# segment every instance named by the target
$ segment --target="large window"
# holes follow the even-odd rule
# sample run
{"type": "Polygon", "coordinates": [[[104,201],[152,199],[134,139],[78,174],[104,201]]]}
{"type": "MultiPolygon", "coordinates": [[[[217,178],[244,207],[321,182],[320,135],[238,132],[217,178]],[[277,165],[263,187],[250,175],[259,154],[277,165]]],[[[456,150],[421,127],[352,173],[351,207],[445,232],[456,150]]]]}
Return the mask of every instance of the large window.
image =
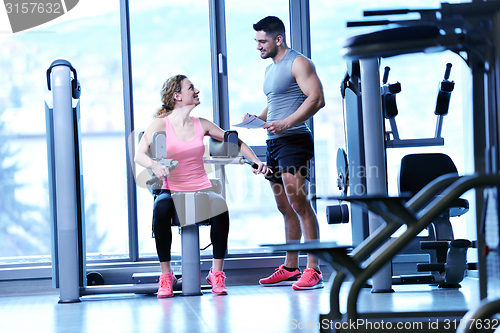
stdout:
{"type": "MultiPolygon", "coordinates": [[[[183,74],[187,76],[200,91],[200,104],[191,115],[213,120],[209,15],[208,1],[149,1],[131,0],[130,7],[131,47],[134,106],[134,116],[136,132],[134,138],[137,144],[138,133],[145,130],[153,119],[154,112],[162,105],[160,92],[163,82],[172,75],[183,74]]],[[[147,256],[156,255],[155,243],[152,237],[152,223],[153,197],[147,189],[139,187],[137,191],[139,247],[141,256],[147,256]]],[[[180,253],[180,237],[173,237],[172,251],[180,253]]],[[[147,171],[138,166],[137,174],[147,171]]]]}
{"type": "MultiPolygon", "coordinates": [[[[272,63],[271,59],[261,59],[256,46],[254,24],[266,16],[270,15],[279,17],[285,24],[287,42],[290,46],[290,37],[288,6],[288,0],[272,1],[259,0],[249,3],[243,0],[226,2],[226,21],[228,60],[229,115],[231,124],[238,124],[246,113],[260,115],[268,103],[263,91],[264,69],[272,63]]],[[[229,241],[229,250],[241,250],[245,248],[258,248],[260,244],[284,242],[284,225],[282,216],[277,209],[273,194],[268,181],[261,176],[255,176],[248,165],[240,166],[229,165],[226,169],[228,181],[228,193],[227,197],[231,219],[231,227],[229,241]]],[[[265,146],[267,131],[263,129],[246,129],[234,126],[233,130],[237,130],[240,138],[250,146],[265,146]]],[[[264,162],[266,155],[258,157],[264,162]]]]}
{"type": "MultiPolygon", "coordinates": [[[[198,2],[194,8],[191,3],[174,3],[161,1],[150,3],[146,6],[140,1],[131,1],[131,23],[132,67],[134,82],[134,111],[136,132],[145,129],[152,119],[153,111],[161,105],[159,91],[163,82],[168,76],[179,73],[186,74],[201,92],[202,104],[194,110],[193,115],[213,120],[213,112],[211,83],[209,10],[207,2],[198,2]]],[[[245,113],[260,113],[266,105],[266,98],[262,91],[264,71],[268,63],[260,59],[254,39],[255,34],[252,25],[267,15],[276,15],[281,17],[288,27],[288,0],[270,4],[264,1],[245,5],[248,10],[241,11],[242,1],[226,1],[226,29],[227,35],[230,118],[232,124],[239,122],[245,113]]],[[[226,177],[226,194],[231,220],[229,243],[229,252],[240,252],[244,249],[258,248],[260,244],[279,241],[284,235],[282,218],[276,208],[270,187],[264,178],[253,175],[249,166],[230,165],[225,167],[226,177]],[[264,229],[271,230],[264,239],[262,233],[255,231],[264,229]]],[[[147,190],[138,188],[138,212],[140,251],[141,256],[155,255],[154,239],[151,238],[152,198],[147,190]]],[[[237,128],[240,138],[250,145],[265,145],[266,131],[253,131],[237,128]]],[[[210,244],[208,228],[201,228],[201,247],[210,244]]],[[[172,253],[180,253],[180,237],[173,237],[172,253]]],[[[211,178],[217,177],[212,166],[206,165],[211,178]]],[[[137,173],[144,172],[139,167],[137,173]]]]}
{"type": "Polygon", "coordinates": [[[87,253],[127,253],[127,208],[125,182],[125,167],[121,57],[118,1],[111,5],[91,8],[84,7],[69,21],[59,20],[29,31],[12,35],[2,41],[0,49],[0,162],[0,256],[11,258],[0,262],[50,261],[51,246],[46,139],[45,130],[44,99],[50,104],[51,94],[47,88],[46,71],[54,59],[68,59],[76,69],[82,86],[81,108],[82,154],[84,179],[87,247],[87,253]]]}
{"type": "MultiPolygon", "coordinates": [[[[226,13],[228,61],[229,93],[230,116],[231,124],[238,124],[246,113],[260,115],[267,105],[267,100],[263,91],[264,69],[272,63],[271,59],[261,59],[257,47],[253,25],[263,18],[269,15],[278,17],[285,23],[287,45],[290,46],[290,35],[288,5],[288,0],[272,1],[258,0],[250,4],[243,0],[226,1],[226,13]]],[[[248,145],[265,145],[268,131],[256,129],[234,128],[248,145]]]]}

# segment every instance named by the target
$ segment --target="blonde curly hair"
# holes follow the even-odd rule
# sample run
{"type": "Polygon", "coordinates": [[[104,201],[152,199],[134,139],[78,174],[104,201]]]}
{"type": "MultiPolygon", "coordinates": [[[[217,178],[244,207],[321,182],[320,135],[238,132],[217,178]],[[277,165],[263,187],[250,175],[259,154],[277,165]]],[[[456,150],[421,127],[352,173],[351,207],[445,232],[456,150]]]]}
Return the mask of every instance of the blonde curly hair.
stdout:
{"type": "Polygon", "coordinates": [[[162,118],[169,115],[172,112],[175,105],[175,101],[173,97],[174,93],[180,93],[182,88],[182,81],[187,78],[187,76],[180,74],[169,77],[165,82],[164,82],[160,92],[161,96],[162,106],[156,110],[154,114],[154,118],[162,118]]]}

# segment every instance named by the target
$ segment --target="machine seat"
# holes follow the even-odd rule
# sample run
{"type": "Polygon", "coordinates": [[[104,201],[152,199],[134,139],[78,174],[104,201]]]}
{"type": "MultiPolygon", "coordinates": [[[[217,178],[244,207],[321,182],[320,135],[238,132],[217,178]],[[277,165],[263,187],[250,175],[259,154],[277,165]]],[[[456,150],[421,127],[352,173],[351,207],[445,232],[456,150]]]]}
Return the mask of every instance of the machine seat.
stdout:
{"type": "MultiPolygon", "coordinates": [[[[212,188],[216,194],[222,194],[222,181],[219,179],[209,179],[212,184],[212,188]]],[[[172,226],[176,226],[181,227],[181,223],[180,222],[177,215],[172,219],[171,224],[172,226]]],[[[211,219],[207,219],[200,222],[197,222],[196,225],[198,225],[207,226],[211,224],[211,219]]]]}
{"type": "MultiPolygon", "coordinates": [[[[440,153],[423,153],[421,154],[411,154],[404,156],[401,162],[399,178],[399,187],[400,193],[410,193],[412,197],[419,192],[423,187],[438,177],[449,174],[454,174],[458,176],[458,171],[454,163],[448,155],[440,153]]],[[[469,210],[469,204],[467,200],[459,198],[449,207],[449,217],[461,216],[469,210]]]]}

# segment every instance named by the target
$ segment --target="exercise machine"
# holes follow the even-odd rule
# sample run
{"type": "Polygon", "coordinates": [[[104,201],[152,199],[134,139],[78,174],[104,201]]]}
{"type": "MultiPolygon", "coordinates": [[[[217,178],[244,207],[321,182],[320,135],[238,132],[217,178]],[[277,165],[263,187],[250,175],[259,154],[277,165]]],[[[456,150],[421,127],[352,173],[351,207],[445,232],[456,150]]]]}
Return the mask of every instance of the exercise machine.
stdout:
{"type": "MultiPolygon", "coordinates": [[[[384,72],[382,81],[383,85],[378,93],[373,89],[368,91],[372,94],[365,93],[364,98],[370,98],[371,102],[363,103],[361,68],[359,61],[348,61],[348,69],[341,83],[341,94],[345,102],[345,126],[347,134],[346,146],[348,153],[340,148],[337,155],[338,186],[343,195],[362,195],[367,193],[366,177],[371,177],[372,168],[378,174],[387,179],[387,169],[385,161],[385,150],[378,149],[379,153],[375,160],[378,164],[374,165],[366,163],[365,156],[367,151],[377,150],[373,144],[373,138],[386,149],[395,148],[440,146],[444,145],[444,140],[441,135],[443,123],[443,117],[447,116],[451,94],[454,88],[454,82],[449,80],[451,69],[451,64],[447,64],[443,80],[440,83],[434,112],[437,117],[436,123],[435,136],[430,138],[401,139],[399,133],[396,121],[398,110],[395,96],[401,91],[401,83],[388,84],[390,67],[386,66],[384,72]],[[382,122],[383,142],[380,137],[380,132],[374,132],[373,123],[363,119],[368,116],[364,110],[367,106],[373,108],[373,105],[380,105],[383,116],[390,124],[390,130],[386,130],[382,122]]],[[[352,225],[353,245],[356,246],[369,236],[370,223],[366,213],[359,207],[351,206],[352,216],[351,221],[352,225]]],[[[346,204],[327,206],[327,220],[330,224],[348,221],[348,210],[346,204]]],[[[432,254],[429,262],[429,255],[414,247],[410,253],[407,246],[403,261],[407,262],[409,257],[414,262],[429,263],[437,262],[432,254]]],[[[423,283],[428,282],[446,284],[433,276],[424,277],[421,273],[417,276],[396,277],[391,280],[397,283],[408,282],[423,283]]],[[[426,241],[447,240],[453,240],[451,225],[448,223],[450,229],[444,238],[427,237],[426,241]]],[[[379,73],[372,62],[371,73],[377,78],[379,73]]],[[[387,268],[384,280],[388,279],[389,274],[393,275],[394,271],[387,268]]],[[[427,176],[425,184],[420,184],[420,189],[433,179],[427,176]]],[[[374,286],[376,291],[382,290],[374,286]]],[[[419,191],[413,191],[413,195],[419,191]]],[[[392,268],[396,267],[393,262],[392,268]]],[[[374,80],[370,83],[376,84],[374,80]]],[[[425,244],[429,247],[430,243],[425,244]]]]}
{"type": "MultiPolygon", "coordinates": [[[[350,244],[339,244],[335,242],[316,242],[294,243],[270,246],[273,251],[302,251],[314,254],[337,271],[330,290],[330,313],[319,315],[319,323],[328,323],[321,326],[321,332],[372,332],[374,327],[368,323],[384,321],[389,322],[421,321],[424,326],[431,322],[440,321],[439,331],[444,332],[456,329],[442,324],[443,319],[458,320],[464,316],[467,310],[421,312],[420,316],[415,313],[393,311],[389,313],[359,313],[358,308],[358,300],[361,289],[366,285],[367,280],[391,261],[394,256],[398,253],[457,199],[469,189],[486,187],[491,188],[500,186],[500,174],[495,174],[456,177],[452,175],[445,175],[433,181],[411,198],[370,195],[356,196],[349,196],[342,199],[364,207],[383,219],[386,223],[371,235],[361,244],[353,249],[350,244]],[[349,288],[346,312],[341,312],[340,290],[348,278],[354,278],[349,288]],[[398,237],[387,245],[387,241],[403,224],[407,229],[398,237]],[[382,251],[374,252],[382,247],[382,251]],[[356,329],[352,330],[353,322],[356,329]]],[[[423,326],[414,325],[410,327],[404,327],[404,332],[421,332],[423,326]]],[[[333,197],[327,199],[339,198],[333,197]]]]}
{"type": "Polygon", "coordinates": [[[49,108],[46,102],[46,122],[50,201],[52,224],[52,252],[53,286],[59,289],[60,296],[59,303],[72,303],[81,301],[80,297],[87,295],[115,293],[153,293],[157,291],[157,284],[137,285],[132,284],[114,285],[105,285],[102,276],[97,272],[87,272],[86,265],[84,192],[81,150],[80,114],[79,103],[81,89],[77,77],[77,71],[68,60],[59,59],[52,62],[47,71],[47,79],[48,89],[52,91],[53,108],[49,108]],[[73,101],[76,101],[76,107],[73,107],[73,101]]]}
{"type": "MultiPolygon", "coordinates": [[[[178,284],[173,288],[182,290],[181,296],[193,296],[202,295],[201,288],[202,290],[200,270],[200,252],[199,229],[200,224],[208,225],[210,222],[201,216],[208,208],[208,193],[199,192],[180,193],[182,192],[172,194],[176,211],[176,218],[171,221],[172,226],[178,226],[181,237],[181,263],[182,277],[179,277],[178,284]]],[[[165,131],[153,133],[150,146],[147,153],[150,158],[168,167],[169,171],[173,171],[178,165],[178,161],[167,157],[166,145],[167,141],[165,131]]],[[[157,283],[159,280],[160,272],[154,272],[152,273],[137,273],[133,274],[132,279],[138,284],[157,283]]],[[[158,178],[149,168],[147,170],[152,178],[146,182],[146,185],[156,199],[157,191],[159,191],[163,185],[163,179],[158,178]]],[[[216,188],[219,195],[221,187],[219,180],[211,180],[213,188],[216,188]]],[[[141,141],[144,131],[138,134],[141,141]]]]}
{"type": "MultiPolygon", "coordinates": [[[[412,275],[407,274],[394,276],[395,263],[393,261],[393,284],[410,283],[425,283],[436,284],[442,287],[459,287],[467,269],[473,269],[474,265],[466,263],[466,255],[467,249],[473,246],[473,242],[464,239],[455,240],[450,217],[456,217],[465,214],[469,209],[469,204],[467,200],[460,198],[445,212],[429,225],[427,229],[427,236],[417,236],[399,255],[404,261],[411,256],[417,256],[423,253],[422,250],[428,253],[429,260],[416,264],[416,270],[412,275]],[[417,274],[431,270],[432,274],[417,274]]],[[[445,70],[444,79],[440,82],[434,112],[437,117],[436,123],[435,134],[434,138],[400,139],[396,121],[398,113],[396,96],[401,90],[401,83],[389,84],[388,79],[390,68],[386,66],[383,73],[381,96],[383,114],[390,124],[390,131],[386,131],[386,148],[439,146],[444,145],[444,140],[441,135],[444,118],[448,113],[451,94],[454,89],[454,81],[449,80],[452,64],[448,63],[445,70]]],[[[433,180],[445,174],[451,174],[458,175],[458,170],[450,157],[444,154],[428,153],[424,154],[410,154],[402,157],[398,182],[400,195],[408,194],[412,196],[433,180]]]]}
{"type": "Polygon", "coordinates": [[[53,286],[60,289],[60,303],[79,302],[79,295],[80,281],[85,281],[86,277],[84,272],[79,268],[85,266],[85,257],[83,253],[84,236],[77,231],[84,228],[83,178],[80,151],[79,100],[81,92],[76,70],[69,61],[60,59],[53,62],[47,71],[47,81],[48,89],[53,91],[53,109],[45,103],[47,135],[50,205],[50,211],[52,219],[52,254],[53,286]],[[72,251],[61,250],[67,248],[73,249],[73,244],[81,244],[80,248],[76,248],[72,251]],[[77,106],[73,108],[73,99],[78,100],[77,106]]]}
{"type": "MultiPolygon", "coordinates": [[[[457,288],[465,276],[466,270],[475,268],[473,264],[466,262],[466,255],[468,248],[473,247],[474,242],[464,239],[455,239],[450,217],[461,216],[469,210],[469,201],[459,197],[454,203],[429,225],[426,236],[419,235],[399,253],[403,257],[417,253],[421,250],[429,252],[429,261],[422,263],[418,263],[414,274],[393,277],[393,284],[410,283],[425,283],[434,284],[444,287],[457,288]],[[416,272],[433,272],[430,274],[415,274],[416,272]]],[[[399,174],[399,187],[400,195],[407,194],[414,196],[426,185],[438,177],[445,175],[451,175],[458,176],[457,168],[449,156],[441,153],[425,153],[421,154],[410,154],[403,157],[399,174]]]]}
{"type": "MultiPolygon", "coordinates": [[[[73,303],[81,301],[80,296],[103,294],[124,293],[148,294],[157,293],[157,281],[138,276],[134,283],[107,285],[99,272],[87,272],[85,238],[84,192],[82,166],[79,98],[81,94],[81,88],[77,76],[77,71],[68,60],[60,59],[52,62],[46,73],[48,89],[52,91],[53,107],[45,103],[49,179],[50,207],[52,223],[52,252],[53,286],[59,289],[60,296],[59,303],[73,303]]],[[[185,213],[183,231],[182,267],[185,278],[182,285],[184,295],[201,295],[200,259],[197,221],[196,210],[191,208],[198,204],[195,193],[178,194],[185,206],[185,213]]],[[[255,165],[239,156],[237,132],[226,133],[226,142],[212,144],[214,156],[208,160],[220,159],[215,163],[226,164],[231,163],[255,165]]],[[[161,163],[173,168],[177,165],[176,161],[167,159],[165,147],[166,142],[164,133],[155,133],[155,142],[149,153],[161,163]]],[[[150,186],[154,187],[157,180],[151,178],[150,186]]]]}
{"type": "MultiPolygon", "coordinates": [[[[175,219],[171,221],[172,226],[177,226],[181,235],[181,266],[182,274],[178,280],[178,285],[173,287],[177,290],[182,290],[181,296],[197,296],[202,295],[202,287],[200,272],[200,247],[199,226],[210,225],[210,218],[207,214],[210,210],[207,193],[202,191],[194,192],[174,192],[172,196],[177,214],[175,219]]],[[[257,165],[239,156],[238,133],[234,131],[226,131],[222,142],[210,138],[209,145],[210,158],[205,158],[203,162],[223,165],[232,164],[249,164],[256,169],[257,165]]],[[[166,147],[167,140],[165,132],[154,132],[148,152],[148,156],[163,165],[169,166],[169,172],[179,165],[178,161],[168,158],[166,147]]],[[[158,283],[160,272],[155,271],[150,273],[136,273],[131,277],[138,284],[158,283]]],[[[156,190],[160,190],[163,185],[163,180],[155,176],[152,171],[148,169],[151,179],[145,183],[154,196],[156,190]]],[[[210,179],[214,192],[223,195],[223,187],[220,179],[210,179]]],[[[141,132],[138,137],[140,141],[145,132],[141,132]]]]}
{"type": "MultiPolygon", "coordinates": [[[[499,244],[498,188],[500,184],[499,165],[498,97],[499,93],[500,5],[498,1],[478,2],[454,4],[442,3],[438,9],[413,10],[390,10],[365,12],[365,16],[419,13],[421,18],[414,20],[351,22],[348,26],[397,24],[397,28],[385,29],[354,37],[346,41],[344,53],[349,62],[359,61],[361,78],[361,83],[368,81],[371,88],[362,87],[364,116],[368,113],[374,121],[370,126],[379,126],[375,145],[376,153],[383,157],[383,115],[380,105],[378,58],[435,50],[450,50],[462,56],[470,68],[472,76],[472,112],[474,155],[474,174],[462,176],[445,175],[434,180],[412,197],[389,197],[379,192],[377,196],[370,189],[373,185],[367,181],[367,194],[359,196],[347,195],[343,200],[365,207],[385,221],[385,225],[373,232],[350,252],[349,247],[334,243],[309,243],[276,245],[274,250],[301,250],[315,254],[336,269],[337,273],[332,285],[330,297],[330,313],[320,316],[320,321],[324,319],[335,321],[336,325],[321,329],[325,332],[369,332],[369,327],[360,325],[353,331],[348,325],[360,318],[374,321],[388,318],[386,313],[358,313],[357,301],[360,290],[368,278],[381,271],[387,263],[426,227],[466,191],[475,188],[475,209],[477,234],[479,283],[480,297],[483,301],[482,306],[465,318],[480,319],[488,318],[498,312],[498,283],[492,285],[499,280],[499,244]],[[339,291],[347,276],[353,277],[354,281],[349,289],[346,312],[341,313],[339,305],[339,291]],[[394,241],[386,245],[387,240],[404,223],[408,228],[394,241]]],[[[391,321],[409,320],[426,323],[434,318],[442,323],[443,318],[463,318],[467,308],[462,311],[445,311],[405,313],[390,312],[391,321]]],[[[366,165],[381,166],[375,162],[365,149],[366,165]]],[[[364,125],[363,132],[365,143],[370,133],[364,125]]],[[[422,331],[418,329],[405,328],[405,332],[422,331]]],[[[455,331],[456,327],[450,327],[447,331],[455,331]]],[[[440,331],[446,331],[442,324],[440,331]]]]}

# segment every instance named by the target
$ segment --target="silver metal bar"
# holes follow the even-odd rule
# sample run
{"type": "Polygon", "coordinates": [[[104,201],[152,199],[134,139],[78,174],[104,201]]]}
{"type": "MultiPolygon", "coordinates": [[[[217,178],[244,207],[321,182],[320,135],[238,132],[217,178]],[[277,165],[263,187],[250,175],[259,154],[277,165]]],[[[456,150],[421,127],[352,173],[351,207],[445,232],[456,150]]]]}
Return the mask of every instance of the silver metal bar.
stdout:
{"type": "Polygon", "coordinates": [[[53,113],[54,145],[56,185],[56,204],[58,243],[60,303],[79,302],[79,270],[78,247],[78,208],[77,187],[75,158],[77,153],[75,149],[75,137],[72,101],[72,93],[70,67],[61,65],[52,69],[51,77],[53,96],[53,113]]]}
{"type": "Polygon", "coordinates": [[[230,164],[244,164],[244,161],[242,157],[230,158],[216,158],[213,157],[209,158],[205,158],[203,159],[204,163],[211,164],[223,165],[230,164]]]}
{"type": "Polygon", "coordinates": [[[199,229],[196,223],[196,212],[199,207],[196,207],[196,194],[191,192],[183,194],[185,199],[184,214],[185,212],[185,222],[189,225],[182,226],[181,240],[182,254],[182,296],[189,296],[202,295],[201,290],[200,256],[199,241],[199,229]]]}
{"type": "MultiPolygon", "coordinates": [[[[363,118],[363,126],[365,145],[366,177],[367,195],[387,195],[387,180],[385,158],[385,145],[384,141],[385,137],[384,121],[381,104],[379,62],[377,58],[360,60],[361,83],[363,118]]],[[[373,277],[373,287],[372,292],[392,292],[392,275],[390,263],[378,271],[373,277]]],[[[380,218],[371,212],[369,215],[369,225],[370,233],[376,232],[382,224],[380,218]]],[[[374,255],[378,255],[379,251],[374,251],[374,255]]]]}
{"type": "Polygon", "coordinates": [[[137,190],[135,180],[135,163],[128,163],[132,161],[135,154],[135,141],[131,139],[130,146],[127,139],[134,131],[133,95],[132,76],[130,28],[129,0],[120,0],[120,7],[121,38],[122,50],[122,64],[124,96],[125,142],[126,161],[128,216],[129,254],[131,261],[137,261],[139,258],[138,223],[137,210],[137,190]],[[129,144],[129,149],[126,148],[129,144]]]}
{"type": "Polygon", "coordinates": [[[127,293],[148,294],[152,294],[158,292],[158,286],[155,282],[155,284],[133,284],[113,285],[91,286],[80,289],[80,294],[83,296],[103,294],[120,293],[127,293]]]}
{"type": "Polygon", "coordinates": [[[438,115],[437,120],[435,134],[435,138],[441,138],[442,129],[443,123],[444,115],[438,115]]]}

